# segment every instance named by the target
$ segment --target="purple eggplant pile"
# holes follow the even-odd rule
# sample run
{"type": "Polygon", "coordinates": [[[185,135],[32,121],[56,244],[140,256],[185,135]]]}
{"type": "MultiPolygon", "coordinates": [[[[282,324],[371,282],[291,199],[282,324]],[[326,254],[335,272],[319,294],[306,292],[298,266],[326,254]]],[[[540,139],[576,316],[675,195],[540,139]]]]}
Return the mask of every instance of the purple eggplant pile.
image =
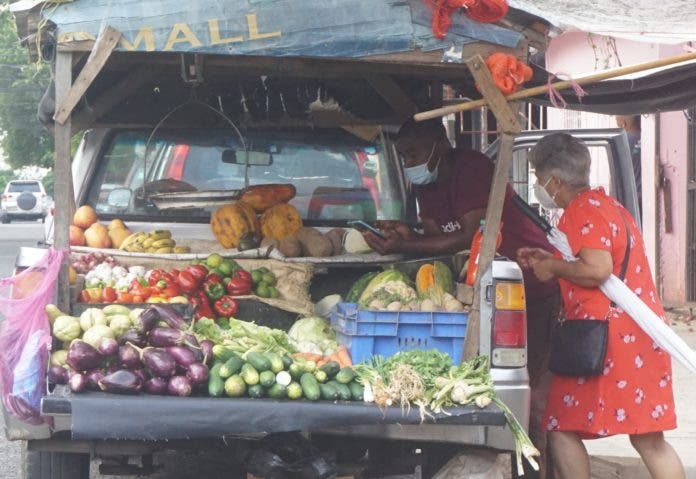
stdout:
{"type": "Polygon", "coordinates": [[[193,334],[187,332],[188,324],[176,311],[165,306],[154,305],[142,313],[134,329],[126,331],[117,338],[104,338],[97,347],[78,339],[71,343],[65,360],[66,366],[51,366],[48,371],[48,381],[52,384],[66,384],[72,392],[97,391],[119,394],[137,394],[141,393],[176,396],[188,396],[200,391],[206,393],[209,373],[208,365],[212,358],[212,342],[207,340],[199,342],[193,334]]]}

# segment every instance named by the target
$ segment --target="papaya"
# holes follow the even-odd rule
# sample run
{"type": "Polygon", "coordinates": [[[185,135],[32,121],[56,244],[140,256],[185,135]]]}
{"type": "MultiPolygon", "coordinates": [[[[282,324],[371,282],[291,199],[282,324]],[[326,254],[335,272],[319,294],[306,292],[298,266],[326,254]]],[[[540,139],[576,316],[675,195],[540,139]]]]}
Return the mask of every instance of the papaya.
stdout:
{"type": "Polygon", "coordinates": [[[296,188],[291,184],[265,184],[263,185],[256,185],[248,187],[244,192],[240,200],[249,205],[257,212],[262,213],[272,207],[282,203],[286,203],[296,196],[296,188]]]}
{"type": "Polygon", "coordinates": [[[227,205],[225,205],[216,210],[211,216],[211,228],[216,238],[224,248],[234,248],[238,246],[243,236],[248,233],[254,234],[260,231],[259,221],[253,208],[242,201],[240,201],[227,205]]]}
{"type": "Polygon", "coordinates": [[[416,277],[416,291],[421,299],[430,299],[437,305],[442,305],[443,298],[446,293],[453,294],[455,289],[454,278],[452,273],[448,266],[441,262],[435,261],[434,263],[421,266],[418,271],[416,277]]]}

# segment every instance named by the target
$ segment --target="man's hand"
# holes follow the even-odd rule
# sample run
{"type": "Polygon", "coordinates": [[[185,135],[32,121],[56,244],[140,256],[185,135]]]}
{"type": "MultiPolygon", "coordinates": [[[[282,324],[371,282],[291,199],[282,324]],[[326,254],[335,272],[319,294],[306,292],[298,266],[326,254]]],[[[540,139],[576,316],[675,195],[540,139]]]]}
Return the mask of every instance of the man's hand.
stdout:
{"type": "Polygon", "coordinates": [[[363,234],[365,240],[370,247],[382,255],[397,253],[401,251],[401,246],[404,240],[405,239],[394,230],[382,230],[386,238],[386,239],[380,238],[373,233],[369,232],[363,234]]]}
{"type": "Polygon", "coordinates": [[[396,233],[402,238],[407,240],[415,238],[416,234],[411,228],[410,226],[405,223],[399,221],[387,220],[381,220],[376,222],[376,226],[387,236],[392,233],[396,233]]]}

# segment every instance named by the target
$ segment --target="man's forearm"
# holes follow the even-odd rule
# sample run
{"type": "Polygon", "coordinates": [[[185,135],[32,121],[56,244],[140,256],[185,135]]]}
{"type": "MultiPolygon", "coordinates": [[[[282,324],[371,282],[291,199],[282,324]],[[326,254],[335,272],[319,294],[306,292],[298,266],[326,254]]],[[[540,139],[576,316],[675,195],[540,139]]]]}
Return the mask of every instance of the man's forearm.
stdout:
{"type": "Polygon", "coordinates": [[[400,243],[399,248],[401,252],[411,254],[424,254],[428,255],[451,254],[466,249],[466,241],[461,235],[453,234],[431,235],[416,234],[412,237],[404,240],[400,243]]]}

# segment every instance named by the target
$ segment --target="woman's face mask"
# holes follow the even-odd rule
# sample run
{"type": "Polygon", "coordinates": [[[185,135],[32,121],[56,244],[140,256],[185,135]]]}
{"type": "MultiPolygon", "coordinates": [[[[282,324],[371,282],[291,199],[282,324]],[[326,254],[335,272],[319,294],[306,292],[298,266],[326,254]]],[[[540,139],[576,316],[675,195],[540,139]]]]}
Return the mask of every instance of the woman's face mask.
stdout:
{"type": "Polygon", "coordinates": [[[546,187],[551,180],[552,177],[548,177],[550,178],[545,182],[543,186],[536,182],[533,186],[534,193],[541,206],[547,209],[555,209],[559,207],[555,201],[556,193],[552,196],[547,192],[546,187]]]}
{"type": "Polygon", "coordinates": [[[436,181],[438,177],[439,160],[433,171],[428,170],[428,165],[434,154],[438,142],[434,142],[430,153],[426,161],[419,165],[405,168],[405,174],[407,178],[412,184],[419,185],[425,185],[430,184],[436,181]]]}

